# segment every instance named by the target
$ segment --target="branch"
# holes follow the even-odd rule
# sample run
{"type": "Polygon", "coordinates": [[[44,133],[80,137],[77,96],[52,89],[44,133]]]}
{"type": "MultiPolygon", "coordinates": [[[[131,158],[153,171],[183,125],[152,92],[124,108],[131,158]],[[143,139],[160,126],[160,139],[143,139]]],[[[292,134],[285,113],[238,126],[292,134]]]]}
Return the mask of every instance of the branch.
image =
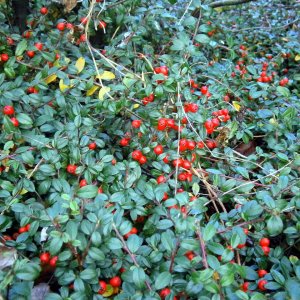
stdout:
{"type": "Polygon", "coordinates": [[[215,8],[225,6],[236,5],[246,3],[253,1],[257,1],[255,0],[219,0],[221,1],[216,1],[209,4],[210,7],[215,8]]]}
{"type": "Polygon", "coordinates": [[[206,249],[205,243],[202,237],[201,228],[200,223],[198,229],[196,232],[197,237],[199,241],[201,250],[202,252],[202,261],[205,268],[206,269],[210,268],[208,266],[207,258],[206,249]]]}

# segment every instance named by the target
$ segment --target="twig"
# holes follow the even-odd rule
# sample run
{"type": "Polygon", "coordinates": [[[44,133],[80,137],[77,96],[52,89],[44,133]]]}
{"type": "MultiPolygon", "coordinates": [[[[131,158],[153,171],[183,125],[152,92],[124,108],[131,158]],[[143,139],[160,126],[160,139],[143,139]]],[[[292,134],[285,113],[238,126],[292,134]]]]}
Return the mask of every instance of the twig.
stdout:
{"type": "Polygon", "coordinates": [[[204,241],[202,237],[201,228],[200,223],[196,232],[197,237],[199,241],[201,250],[202,252],[202,261],[205,268],[206,269],[210,268],[208,266],[207,260],[206,247],[206,246],[204,241]]]}
{"type": "Polygon", "coordinates": [[[177,240],[175,248],[171,256],[171,261],[169,269],[169,272],[172,273],[173,271],[174,261],[180,245],[180,240],[178,237],[177,240]]]}
{"type": "MultiPolygon", "coordinates": [[[[116,224],[112,224],[113,228],[117,236],[121,242],[125,251],[126,251],[131,258],[135,266],[139,268],[140,267],[134,255],[129,249],[123,237],[118,230],[115,225],[116,224]]],[[[152,289],[148,281],[145,281],[145,283],[149,291],[152,291],[152,289]]]]}
{"type": "Polygon", "coordinates": [[[44,158],[42,158],[35,167],[29,175],[27,175],[27,179],[30,179],[33,175],[38,169],[43,162],[44,162],[44,158]]]}
{"type": "Polygon", "coordinates": [[[248,221],[237,224],[226,228],[227,229],[217,231],[218,234],[220,234],[230,231],[235,227],[243,227],[243,226],[252,224],[262,222],[266,219],[262,217],[261,218],[250,220],[252,221],[248,221]]]}

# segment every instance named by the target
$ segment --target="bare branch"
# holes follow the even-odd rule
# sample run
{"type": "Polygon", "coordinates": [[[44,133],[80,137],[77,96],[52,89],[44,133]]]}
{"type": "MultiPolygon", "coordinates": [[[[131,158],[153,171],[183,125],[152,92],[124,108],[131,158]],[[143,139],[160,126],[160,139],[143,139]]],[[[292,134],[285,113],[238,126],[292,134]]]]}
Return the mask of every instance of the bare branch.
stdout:
{"type": "Polygon", "coordinates": [[[219,0],[221,1],[216,1],[209,4],[210,7],[215,8],[225,6],[235,5],[251,2],[256,0],[219,0]]]}

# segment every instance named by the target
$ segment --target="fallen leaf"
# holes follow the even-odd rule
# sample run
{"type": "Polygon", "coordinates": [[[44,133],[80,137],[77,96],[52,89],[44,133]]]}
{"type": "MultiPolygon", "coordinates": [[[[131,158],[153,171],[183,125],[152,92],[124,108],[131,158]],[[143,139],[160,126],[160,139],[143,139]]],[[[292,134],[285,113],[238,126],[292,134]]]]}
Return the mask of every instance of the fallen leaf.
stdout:
{"type": "Polygon", "coordinates": [[[76,7],[78,1],[76,0],[64,0],[62,1],[66,11],[69,12],[75,7],[76,7]]]}
{"type": "Polygon", "coordinates": [[[2,244],[0,244],[0,270],[2,270],[6,268],[7,267],[12,266],[17,258],[17,253],[16,249],[7,247],[2,244]]]}
{"type": "Polygon", "coordinates": [[[299,61],[300,59],[300,54],[297,54],[295,57],[295,61],[299,61]]]}
{"type": "Polygon", "coordinates": [[[63,92],[68,89],[72,88],[73,86],[72,82],[73,82],[71,79],[70,83],[71,81],[71,85],[65,85],[63,79],[61,79],[59,83],[59,87],[62,92],[63,92]]]}

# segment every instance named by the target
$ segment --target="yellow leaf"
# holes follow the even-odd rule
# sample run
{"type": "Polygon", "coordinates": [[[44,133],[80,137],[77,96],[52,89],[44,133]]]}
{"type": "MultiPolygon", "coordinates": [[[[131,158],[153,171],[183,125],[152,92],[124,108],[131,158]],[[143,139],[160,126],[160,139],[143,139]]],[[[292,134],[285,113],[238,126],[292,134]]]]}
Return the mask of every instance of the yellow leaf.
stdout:
{"type": "Polygon", "coordinates": [[[240,102],[234,101],[232,103],[234,107],[237,111],[240,111],[241,107],[242,106],[238,103],[240,102]]]}
{"type": "Polygon", "coordinates": [[[300,54],[299,54],[295,56],[295,61],[299,61],[300,59],[300,54]]]}
{"type": "Polygon", "coordinates": [[[20,195],[23,195],[27,193],[28,191],[26,189],[22,189],[20,193],[20,195]]]}
{"type": "Polygon", "coordinates": [[[109,93],[111,89],[108,87],[104,86],[100,89],[99,94],[99,99],[102,100],[104,99],[105,94],[109,93]]]}
{"type": "Polygon", "coordinates": [[[100,87],[95,85],[93,86],[91,86],[93,87],[88,90],[86,95],[89,96],[93,95],[98,89],[100,87]]]}
{"type": "Polygon", "coordinates": [[[56,80],[57,79],[57,75],[56,74],[52,74],[50,75],[44,79],[44,81],[47,85],[48,84],[56,80]]]}
{"type": "Polygon", "coordinates": [[[105,293],[102,294],[103,297],[109,297],[113,295],[114,293],[114,288],[109,284],[106,285],[106,289],[105,293]]]}
{"type": "Polygon", "coordinates": [[[104,71],[101,75],[96,76],[96,78],[103,80],[110,80],[115,79],[115,74],[112,74],[114,73],[108,71],[104,71]]]}
{"type": "Polygon", "coordinates": [[[63,79],[61,79],[59,83],[59,87],[62,92],[64,92],[64,91],[73,87],[73,80],[70,81],[71,85],[65,85],[63,79]]]}
{"type": "Polygon", "coordinates": [[[80,57],[76,62],[75,66],[77,69],[78,73],[79,73],[84,69],[85,63],[85,59],[82,57],[80,57]]]}
{"type": "Polygon", "coordinates": [[[134,104],[133,107],[135,109],[136,109],[141,105],[139,104],[134,104]]]}

